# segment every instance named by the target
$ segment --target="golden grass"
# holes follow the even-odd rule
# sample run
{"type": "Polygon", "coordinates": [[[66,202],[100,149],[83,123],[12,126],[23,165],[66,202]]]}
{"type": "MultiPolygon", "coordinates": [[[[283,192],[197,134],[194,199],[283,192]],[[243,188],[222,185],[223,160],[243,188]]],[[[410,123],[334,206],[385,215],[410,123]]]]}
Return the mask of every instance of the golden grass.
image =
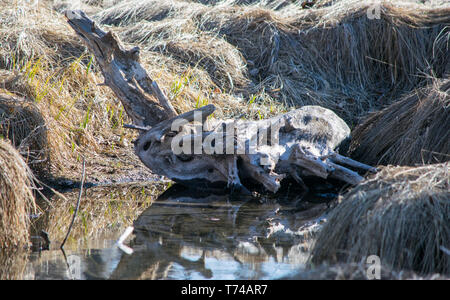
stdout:
{"type": "MultiPolygon", "coordinates": [[[[302,280],[368,280],[373,278],[368,278],[367,273],[368,267],[369,265],[364,262],[362,263],[342,263],[330,265],[328,264],[323,264],[309,268],[295,276],[285,279],[302,280]]],[[[448,280],[450,277],[440,274],[420,275],[410,271],[396,271],[382,266],[380,269],[380,279],[383,280],[448,280]]]]}
{"type": "Polygon", "coordinates": [[[274,100],[287,106],[297,106],[315,104],[331,108],[347,121],[355,124],[360,116],[394,101],[402,93],[425,81],[424,75],[443,76],[447,56],[449,29],[444,25],[450,22],[448,5],[433,9],[427,6],[403,2],[394,4],[383,3],[380,12],[380,19],[371,20],[366,16],[371,4],[353,0],[333,1],[322,1],[314,9],[302,10],[299,4],[282,5],[275,11],[273,5],[259,1],[243,2],[254,5],[247,6],[239,1],[228,1],[214,6],[180,1],[165,1],[148,0],[121,2],[94,15],[102,23],[112,25],[120,32],[122,40],[133,44],[139,43],[147,50],[159,53],[207,70],[206,77],[228,93],[234,95],[242,94],[245,100],[263,91],[274,100]]]}
{"type": "Polygon", "coordinates": [[[392,269],[401,270],[411,270],[425,274],[439,273],[448,275],[450,271],[450,256],[444,251],[450,246],[450,184],[449,163],[414,167],[385,167],[377,174],[352,189],[344,195],[340,202],[331,212],[327,222],[317,238],[311,254],[311,261],[316,264],[324,261],[337,262],[357,263],[372,255],[379,255],[382,265],[392,269]]]}
{"type": "MultiPolygon", "coordinates": [[[[53,177],[63,176],[75,180],[80,174],[80,155],[85,156],[88,161],[94,160],[102,164],[119,163],[110,157],[124,153],[132,153],[131,141],[135,138],[136,133],[122,128],[122,124],[128,120],[121,104],[108,87],[99,86],[102,79],[91,56],[84,52],[84,47],[67,24],[63,16],[51,9],[49,1],[40,1],[37,6],[27,5],[27,1],[9,0],[4,3],[5,9],[0,12],[0,67],[10,72],[2,71],[0,81],[3,92],[22,96],[30,101],[42,117],[47,131],[47,146],[35,151],[49,152],[50,159],[46,162],[53,177]]],[[[245,84],[238,83],[249,81],[242,72],[240,76],[233,68],[238,67],[245,72],[240,54],[232,46],[220,39],[212,41],[216,48],[228,47],[231,52],[224,57],[219,57],[207,48],[201,49],[202,44],[187,54],[191,59],[182,52],[189,46],[181,40],[172,44],[173,56],[145,50],[142,60],[152,76],[156,78],[179,112],[184,111],[210,103],[215,103],[219,108],[215,115],[219,117],[245,114],[249,118],[263,118],[286,110],[284,106],[277,105],[264,91],[252,94],[254,105],[248,105],[246,101],[224,92],[227,83],[229,89],[240,88],[245,84]],[[208,73],[217,74],[217,79],[209,77],[208,73]],[[257,102],[268,105],[257,106],[257,102]]],[[[131,164],[135,164],[138,159],[134,159],[131,164]]]]}
{"type": "Polygon", "coordinates": [[[95,73],[95,69],[91,56],[83,54],[84,48],[75,35],[70,32],[63,17],[50,9],[47,2],[41,2],[35,7],[25,5],[25,1],[9,1],[10,6],[5,5],[6,9],[1,11],[0,24],[0,67],[8,69],[16,75],[14,80],[3,80],[3,88],[9,93],[23,96],[30,102],[23,105],[33,108],[41,117],[47,132],[47,143],[40,151],[49,152],[51,165],[47,163],[47,167],[53,176],[65,176],[75,180],[79,175],[79,165],[80,154],[90,158],[94,157],[102,150],[106,152],[116,145],[116,150],[129,151],[123,149],[125,144],[133,139],[135,132],[124,132],[122,124],[126,117],[122,107],[108,88],[98,86],[101,81],[95,73]]]}
{"type": "Polygon", "coordinates": [[[7,69],[17,69],[25,65],[30,61],[40,58],[48,63],[53,67],[60,65],[67,59],[73,57],[79,57],[83,51],[84,47],[80,44],[75,36],[68,34],[67,28],[60,22],[64,20],[55,12],[50,9],[47,1],[36,1],[34,5],[30,4],[29,1],[17,0],[4,0],[1,5],[0,16],[0,42],[2,46],[0,49],[0,68],[7,69]]]}
{"type": "Polygon", "coordinates": [[[416,86],[420,81],[420,77],[413,75],[435,71],[436,76],[442,76],[447,46],[445,40],[449,36],[444,25],[450,20],[443,20],[439,15],[445,11],[423,10],[419,16],[416,11],[388,5],[383,6],[380,20],[371,20],[366,17],[367,5],[346,1],[341,1],[332,6],[308,12],[300,12],[287,18],[281,15],[266,10],[251,8],[246,11],[239,10],[222,14],[211,11],[201,17],[199,22],[203,28],[224,34],[227,40],[241,50],[260,86],[273,90],[280,89],[280,100],[288,105],[300,106],[310,104],[322,105],[335,111],[348,122],[353,123],[368,111],[379,108],[381,104],[388,102],[404,91],[416,86]],[[440,44],[435,42],[441,35],[445,38],[440,44]],[[437,45],[434,54],[432,50],[433,45],[437,45]]]}
{"type": "Polygon", "coordinates": [[[36,208],[32,190],[32,174],[20,155],[10,143],[0,138],[0,233],[0,249],[8,249],[21,248],[29,245],[29,234],[28,230],[30,222],[29,218],[29,214],[33,213],[36,208]]]}
{"type": "Polygon", "coordinates": [[[8,90],[18,94],[22,94],[34,104],[27,104],[32,105],[43,120],[47,135],[47,147],[40,150],[50,152],[51,172],[56,176],[68,175],[72,177],[78,177],[80,155],[91,157],[102,150],[101,144],[112,145],[117,145],[118,149],[123,148],[123,142],[132,139],[134,133],[123,131],[122,124],[126,117],[122,107],[111,95],[110,91],[103,87],[98,87],[96,83],[101,82],[83,64],[80,58],[74,58],[70,65],[53,69],[40,60],[28,63],[24,68],[19,78],[8,90]]]}
{"type": "MultiPolygon", "coordinates": [[[[426,6],[408,7],[383,3],[380,20],[368,20],[366,12],[369,5],[350,0],[319,2],[316,8],[304,10],[297,4],[281,5],[275,10],[275,2],[237,1],[204,4],[197,2],[147,0],[143,1],[81,1],[91,7],[96,19],[104,25],[111,24],[124,42],[140,45],[144,65],[166,93],[179,113],[209,103],[217,105],[216,117],[230,117],[243,116],[250,119],[264,118],[286,111],[291,107],[313,104],[331,108],[352,125],[369,111],[396,100],[398,95],[426,81],[421,74],[441,76],[445,67],[448,32],[448,8],[432,9],[426,6]]],[[[109,88],[98,86],[102,79],[91,56],[84,52],[84,47],[57,11],[71,6],[68,1],[39,1],[37,6],[27,5],[23,0],[7,0],[0,14],[0,67],[18,73],[16,80],[4,85],[7,90],[27,98],[35,103],[46,124],[53,174],[73,173],[72,177],[79,173],[79,155],[95,158],[98,153],[107,151],[106,144],[115,144],[115,151],[128,151],[125,145],[134,138],[134,133],[122,129],[122,123],[127,121],[124,111],[109,88]]]]}

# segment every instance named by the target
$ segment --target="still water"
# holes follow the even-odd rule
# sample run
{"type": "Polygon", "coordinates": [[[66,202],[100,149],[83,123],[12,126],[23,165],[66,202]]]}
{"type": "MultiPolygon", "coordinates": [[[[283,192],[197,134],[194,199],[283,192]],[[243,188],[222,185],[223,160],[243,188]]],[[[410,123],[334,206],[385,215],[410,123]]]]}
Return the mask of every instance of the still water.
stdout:
{"type": "Polygon", "coordinates": [[[0,256],[0,264],[4,267],[21,265],[18,271],[13,268],[9,272],[10,278],[25,279],[276,279],[294,276],[303,270],[310,250],[311,238],[320,226],[327,207],[326,203],[334,194],[327,191],[305,194],[289,192],[275,198],[261,197],[232,197],[226,195],[192,192],[176,185],[163,193],[130,224],[134,227],[133,234],[125,240],[125,244],[132,249],[132,253],[126,253],[116,246],[116,241],[124,230],[125,226],[104,232],[88,239],[82,245],[74,243],[67,245],[64,253],[53,243],[48,251],[29,252],[6,258],[0,256]]]}

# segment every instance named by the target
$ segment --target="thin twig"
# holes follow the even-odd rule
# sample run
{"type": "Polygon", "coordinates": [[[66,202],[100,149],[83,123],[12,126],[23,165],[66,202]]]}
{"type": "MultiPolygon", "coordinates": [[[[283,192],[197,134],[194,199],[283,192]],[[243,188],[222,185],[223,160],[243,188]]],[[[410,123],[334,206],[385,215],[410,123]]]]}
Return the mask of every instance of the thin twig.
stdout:
{"type": "Polygon", "coordinates": [[[71,223],[68,229],[68,231],[60,247],[63,250],[64,245],[69,235],[73,225],[78,212],[81,199],[82,195],[85,178],[85,159],[83,156],[83,164],[81,182],[80,189],[76,206],[71,223]]]}
{"type": "Polygon", "coordinates": [[[147,131],[151,129],[151,127],[147,127],[139,126],[132,124],[123,124],[124,129],[125,128],[137,130],[143,131],[147,131]]]}

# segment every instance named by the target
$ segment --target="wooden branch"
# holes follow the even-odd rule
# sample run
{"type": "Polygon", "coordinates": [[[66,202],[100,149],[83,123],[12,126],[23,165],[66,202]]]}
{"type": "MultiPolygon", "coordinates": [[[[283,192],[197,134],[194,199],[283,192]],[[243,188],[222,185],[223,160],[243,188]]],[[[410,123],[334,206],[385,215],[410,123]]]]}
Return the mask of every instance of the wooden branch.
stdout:
{"type": "Polygon", "coordinates": [[[215,106],[211,104],[204,106],[199,108],[182,114],[167,120],[161,122],[155,126],[150,129],[146,134],[145,138],[153,139],[159,142],[163,139],[164,135],[169,132],[172,128],[176,121],[182,121],[186,123],[192,122],[197,114],[201,116],[201,122],[204,123],[209,115],[211,115],[215,110],[215,106]]]}
{"type": "Polygon", "coordinates": [[[134,125],[146,127],[150,126],[152,127],[160,122],[176,116],[177,114],[170,102],[161,90],[155,81],[152,80],[139,62],[139,47],[135,47],[128,50],[123,47],[118,37],[111,31],[106,33],[102,30],[83,12],[79,10],[67,10],[65,13],[68,23],[83,40],[88,48],[94,55],[104,77],[106,85],[110,87],[115,93],[122,103],[127,113],[131,118],[134,125]]]}
{"type": "Polygon", "coordinates": [[[301,176],[314,176],[322,178],[335,178],[351,184],[356,184],[363,180],[362,176],[347,167],[373,172],[377,170],[334,152],[341,142],[350,136],[350,129],[341,118],[329,109],[317,106],[305,106],[274,118],[256,121],[233,121],[215,120],[215,129],[211,130],[203,126],[208,117],[216,110],[212,104],[178,115],[170,102],[156,83],[149,76],[139,62],[139,47],[125,49],[116,35],[112,32],[104,32],[81,11],[70,10],[65,12],[69,24],[84,41],[89,49],[93,53],[105,79],[105,84],[113,90],[122,103],[133,124],[123,127],[139,130],[140,134],[135,143],[135,152],[144,164],[155,173],[189,185],[203,181],[212,183],[225,182],[231,190],[246,191],[241,180],[252,179],[263,185],[268,191],[275,192],[280,188],[280,181],[286,176],[292,177],[306,189],[301,176]],[[182,143],[184,153],[174,152],[173,146],[182,143]],[[202,142],[202,152],[185,150],[198,149],[198,141],[202,142]],[[208,142],[204,148],[203,142],[206,138],[208,142]],[[198,124],[188,124],[194,121],[198,124]]]}
{"type": "Polygon", "coordinates": [[[330,164],[334,169],[334,170],[330,175],[331,178],[333,178],[341,180],[350,184],[355,185],[361,182],[364,178],[362,177],[357,173],[351,170],[336,164],[329,162],[329,166],[330,164]]]}
{"type": "Polygon", "coordinates": [[[250,161],[244,161],[242,167],[244,171],[250,175],[250,177],[260,183],[269,191],[276,193],[281,186],[280,182],[284,176],[271,171],[266,171],[262,166],[256,165],[250,161]]]}
{"type": "Polygon", "coordinates": [[[293,147],[290,160],[291,163],[299,166],[309,171],[316,176],[323,178],[327,178],[329,173],[334,170],[330,166],[323,162],[317,157],[309,154],[305,152],[299,144],[295,144],[293,147]]]}

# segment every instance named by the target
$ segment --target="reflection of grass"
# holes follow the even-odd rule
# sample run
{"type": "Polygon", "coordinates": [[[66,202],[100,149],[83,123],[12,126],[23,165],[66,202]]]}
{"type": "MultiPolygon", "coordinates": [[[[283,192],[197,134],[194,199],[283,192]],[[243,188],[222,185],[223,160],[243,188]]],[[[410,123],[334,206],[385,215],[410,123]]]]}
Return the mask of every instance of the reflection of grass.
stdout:
{"type": "MultiPolygon", "coordinates": [[[[148,208],[161,192],[167,188],[167,183],[142,183],[140,184],[123,184],[101,187],[89,188],[83,194],[80,206],[79,216],[76,220],[67,243],[73,245],[88,241],[92,237],[112,231],[120,231],[131,224],[146,208],[148,208]]],[[[46,207],[46,215],[42,217],[35,223],[35,227],[44,229],[48,232],[52,241],[58,243],[63,239],[71,220],[74,210],[74,206],[79,192],[75,190],[65,194],[65,199],[61,196],[53,196],[51,199],[53,207],[46,207]]]]}

